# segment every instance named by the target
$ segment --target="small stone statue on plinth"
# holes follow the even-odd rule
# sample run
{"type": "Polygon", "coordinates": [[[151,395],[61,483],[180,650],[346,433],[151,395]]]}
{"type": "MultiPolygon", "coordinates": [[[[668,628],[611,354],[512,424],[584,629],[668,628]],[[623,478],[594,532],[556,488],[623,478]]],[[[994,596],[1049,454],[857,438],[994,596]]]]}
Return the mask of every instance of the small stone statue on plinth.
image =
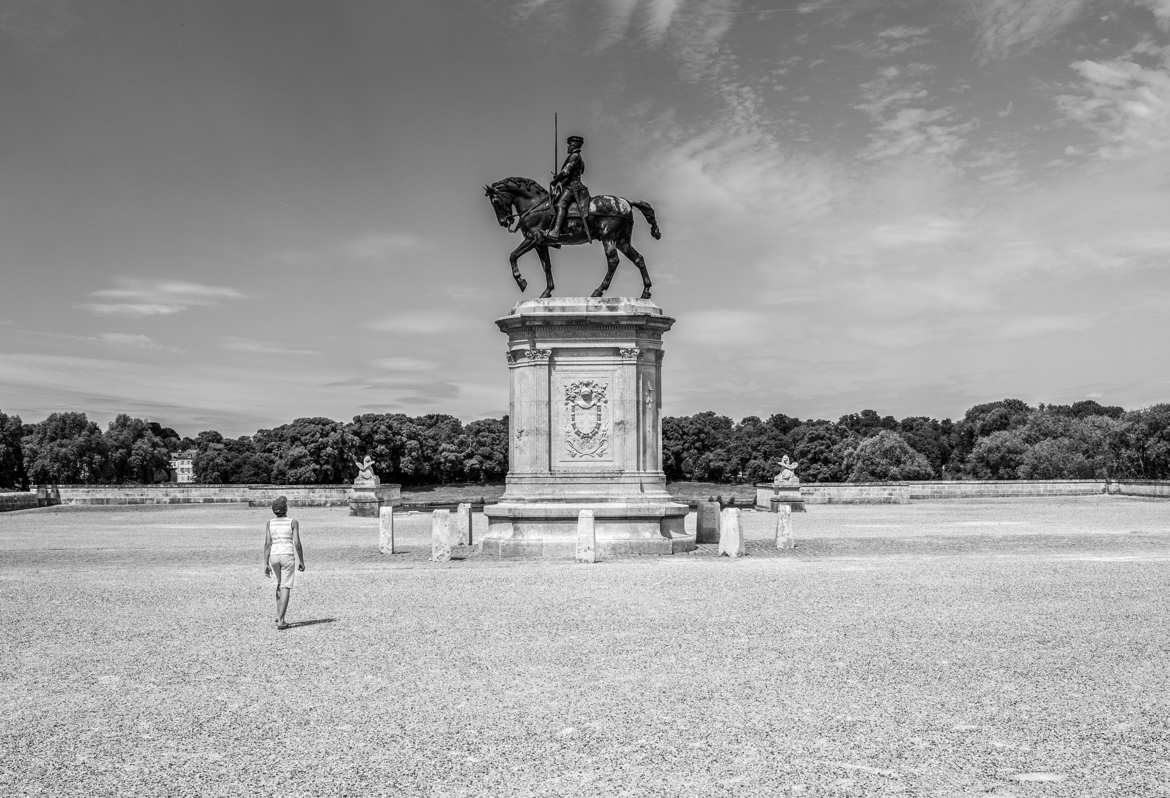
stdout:
{"type": "MultiPolygon", "coordinates": [[[[350,514],[357,516],[378,517],[387,492],[374,472],[374,460],[368,453],[362,461],[354,461],[358,468],[358,472],[349,495],[350,514]]],[[[384,486],[397,488],[399,486],[384,486]]]]}
{"type": "Polygon", "coordinates": [[[362,486],[370,485],[377,486],[380,482],[373,469],[374,460],[371,456],[367,454],[362,461],[354,461],[360,470],[354,481],[355,486],[361,485],[362,486]]]}
{"type": "Polygon", "coordinates": [[[775,513],[780,505],[786,505],[794,512],[805,512],[804,504],[800,491],[800,481],[795,472],[800,464],[792,460],[786,453],[779,463],[780,470],[773,481],[772,485],[773,491],[770,501],[770,509],[775,513]]]}

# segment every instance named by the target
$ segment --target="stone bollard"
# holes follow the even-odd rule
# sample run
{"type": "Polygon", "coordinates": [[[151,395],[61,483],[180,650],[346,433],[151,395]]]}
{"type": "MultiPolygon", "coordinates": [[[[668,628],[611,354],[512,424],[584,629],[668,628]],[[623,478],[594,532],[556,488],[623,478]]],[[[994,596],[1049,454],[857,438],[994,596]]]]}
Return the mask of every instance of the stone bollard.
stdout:
{"type": "Polygon", "coordinates": [[[432,555],[431,560],[435,562],[449,562],[452,555],[451,524],[450,511],[445,509],[432,511],[432,555]]]}
{"type": "Polygon", "coordinates": [[[577,526],[577,536],[575,558],[576,562],[593,563],[598,562],[596,550],[596,534],[593,510],[584,509],[579,511],[577,526]]]}
{"type": "Polygon", "coordinates": [[[472,505],[469,503],[459,503],[456,512],[456,526],[458,537],[458,544],[466,546],[472,544],[472,505]]]}
{"type": "Polygon", "coordinates": [[[697,509],[696,528],[696,543],[719,543],[719,528],[720,508],[717,502],[711,500],[704,502],[700,502],[697,509]]]}
{"type": "Polygon", "coordinates": [[[792,529],[792,509],[787,505],[779,505],[776,510],[776,518],[775,545],[778,550],[789,550],[795,548],[795,544],[792,529]]]}
{"type": "Polygon", "coordinates": [[[379,551],[383,554],[394,554],[394,527],[393,506],[385,506],[380,509],[379,516],[379,551]]]}
{"type": "Polygon", "coordinates": [[[736,508],[726,508],[721,512],[719,520],[719,554],[728,556],[733,559],[744,555],[745,551],[742,533],[740,515],[741,511],[736,508]]]}

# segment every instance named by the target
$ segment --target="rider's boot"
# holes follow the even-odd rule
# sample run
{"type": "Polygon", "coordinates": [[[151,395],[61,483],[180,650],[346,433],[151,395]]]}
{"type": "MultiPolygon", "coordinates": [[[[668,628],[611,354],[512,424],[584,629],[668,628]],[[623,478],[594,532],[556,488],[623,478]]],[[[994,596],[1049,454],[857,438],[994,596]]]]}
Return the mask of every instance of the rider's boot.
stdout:
{"type": "Polygon", "coordinates": [[[560,237],[561,231],[567,212],[567,207],[558,208],[556,218],[546,236],[548,239],[556,240],[560,237]]]}

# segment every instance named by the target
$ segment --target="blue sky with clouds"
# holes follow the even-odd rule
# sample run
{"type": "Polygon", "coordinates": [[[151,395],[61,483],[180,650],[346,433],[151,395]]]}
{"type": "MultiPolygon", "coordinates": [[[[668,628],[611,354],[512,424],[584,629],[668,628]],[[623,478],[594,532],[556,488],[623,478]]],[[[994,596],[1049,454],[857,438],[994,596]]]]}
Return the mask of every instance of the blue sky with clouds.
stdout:
{"type": "MultiPolygon", "coordinates": [[[[591,191],[650,201],[665,234],[657,243],[640,220],[633,240],[647,257],[658,303],[679,321],[666,340],[664,411],[831,417],[868,407],[896,415],[956,416],[973,404],[1013,395],[1034,402],[1100,401],[1135,408],[1170,399],[1170,379],[1161,350],[1170,324],[1170,0],[598,0],[340,2],[0,0],[0,82],[6,121],[0,166],[0,409],[34,422],[55,410],[83,410],[100,423],[126,411],[192,434],[208,428],[236,435],[311,414],[345,420],[362,412],[449,412],[468,420],[506,412],[504,339],[491,322],[520,298],[505,259],[516,240],[497,226],[481,186],[512,174],[546,179],[553,162],[552,112],[559,111],[561,134],[582,133],[591,191]]],[[[596,245],[554,253],[558,295],[587,295],[603,276],[604,256],[596,245]]],[[[639,294],[637,271],[623,262],[611,294],[639,294]]],[[[532,296],[542,280],[532,254],[520,261],[532,296]]]]}

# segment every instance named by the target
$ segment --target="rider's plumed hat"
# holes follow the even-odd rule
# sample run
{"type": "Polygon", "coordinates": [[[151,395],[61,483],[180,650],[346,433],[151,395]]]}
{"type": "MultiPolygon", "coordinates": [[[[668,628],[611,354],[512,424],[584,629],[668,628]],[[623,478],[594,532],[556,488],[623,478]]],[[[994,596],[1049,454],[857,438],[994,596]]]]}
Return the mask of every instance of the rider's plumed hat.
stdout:
{"type": "Polygon", "coordinates": [[[567,137],[566,142],[569,144],[574,144],[583,145],[584,140],[581,136],[577,135],[572,135],[567,137]]]}

